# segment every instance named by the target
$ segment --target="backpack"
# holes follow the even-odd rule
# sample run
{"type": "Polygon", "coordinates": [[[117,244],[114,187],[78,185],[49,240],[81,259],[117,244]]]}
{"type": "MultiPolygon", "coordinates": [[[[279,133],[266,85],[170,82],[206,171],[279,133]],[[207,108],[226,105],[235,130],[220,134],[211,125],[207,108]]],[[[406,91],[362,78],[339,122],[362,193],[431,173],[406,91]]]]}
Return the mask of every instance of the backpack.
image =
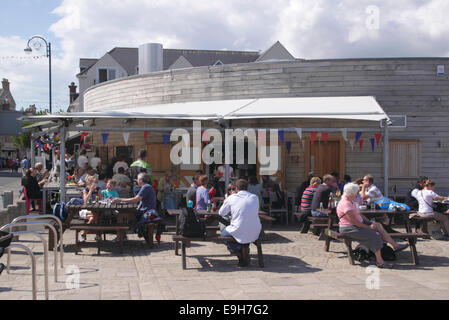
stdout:
{"type": "Polygon", "coordinates": [[[53,215],[57,217],[63,222],[65,221],[68,216],[68,211],[64,202],[57,202],[54,206],[53,211],[53,215]]]}
{"type": "MultiPolygon", "coordinates": [[[[375,254],[370,250],[366,247],[362,245],[358,245],[353,251],[354,257],[354,259],[360,262],[367,261],[371,260],[371,259],[375,258],[375,254]]],[[[381,249],[381,255],[384,261],[392,261],[396,260],[396,256],[394,250],[385,243],[381,249]]]]}
{"type": "Polygon", "coordinates": [[[186,207],[188,208],[183,208],[179,216],[179,231],[181,235],[188,237],[204,237],[206,229],[204,222],[200,221],[197,217],[197,215],[193,208],[186,207]]]}

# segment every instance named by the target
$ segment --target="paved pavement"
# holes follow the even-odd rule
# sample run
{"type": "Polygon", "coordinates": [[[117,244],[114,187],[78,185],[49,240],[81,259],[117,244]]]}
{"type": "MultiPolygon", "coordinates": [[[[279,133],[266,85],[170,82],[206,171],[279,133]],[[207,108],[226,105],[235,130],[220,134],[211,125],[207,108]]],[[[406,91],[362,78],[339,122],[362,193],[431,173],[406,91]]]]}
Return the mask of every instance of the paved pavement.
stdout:
{"type": "MultiPolygon", "coordinates": [[[[417,244],[421,264],[417,267],[412,264],[409,248],[399,253],[395,268],[391,270],[367,268],[358,264],[354,266],[349,265],[343,244],[331,242],[331,252],[324,252],[324,243],[311,234],[300,234],[295,227],[274,227],[267,230],[263,246],[265,269],[257,267],[257,256],[255,246],[251,247],[252,260],[250,268],[236,268],[237,258],[229,255],[224,245],[211,243],[197,242],[187,249],[187,270],[182,270],[181,257],[174,255],[174,246],[170,232],[164,234],[160,245],[150,251],[136,235],[130,234],[123,254],[119,255],[118,244],[106,243],[99,256],[92,235],[88,235],[89,247],[84,247],[79,255],[74,254],[74,232],[68,230],[64,235],[65,250],[64,259],[64,268],[60,270],[58,282],[53,282],[53,256],[49,256],[50,290],[50,299],[64,300],[81,299],[133,299],[203,300],[208,299],[226,300],[285,299],[346,299],[350,300],[367,299],[449,299],[449,242],[433,240],[420,240],[417,244]],[[72,274],[73,269],[79,270],[79,288],[73,288],[72,281],[78,277],[72,274]],[[379,282],[369,280],[375,278],[378,271],[379,282]]],[[[28,257],[18,252],[12,256],[12,269],[9,275],[5,270],[0,277],[0,300],[14,300],[31,299],[31,272],[28,257]]],[[[29,237],[21,236],[21,242],[31,247],[38,257],[38,299],[44,299],[42,245],[29,237]]],[[[6,256],[2,257],[1,262],[6,263],[6,256]]],[[[114,235],[108,235],[108,240],[112,239],[114,235]]]]}

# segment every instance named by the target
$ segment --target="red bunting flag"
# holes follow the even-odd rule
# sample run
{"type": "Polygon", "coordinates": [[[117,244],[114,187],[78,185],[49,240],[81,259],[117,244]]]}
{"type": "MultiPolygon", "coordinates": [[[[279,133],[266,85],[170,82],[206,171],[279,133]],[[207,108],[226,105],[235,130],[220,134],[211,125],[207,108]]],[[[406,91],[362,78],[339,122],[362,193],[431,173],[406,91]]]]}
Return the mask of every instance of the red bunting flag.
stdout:
{"type": "Polygon", "coordinates": [[[311,132],[310,137],[311,141],[310,139],[311,144],[313,144],[317,136],[317,132],[311,132]]]}
{"type": "Polygon", "coordinates": [[[363,139],[359,139],[360,151],[362,151],[362,148],[364,140],[363,139]]]}
{"type": "Polygon", "coordinates": [[[382,135],[381,133],[375,133],[374,135],[375,137],[376,143],[378,146],[382,135]]]}
{"type": "Polygon", "coordinates": [[[328,135],[328,133],[326,132],[321,132],[321,136],[323,139],[326,145],[327,145],[328,135]]]}
{"type": "Polygon", "coordinates": [[[146,144],[146,139],[149,133],[149,131],[144,131],[144,140],[146,144]]]}
{"type": "Polygon", "coordinates": [[[82,142],[84,139],[89,133],[85,132],[82,132],[81,134],[80,141],[82,142]]]}

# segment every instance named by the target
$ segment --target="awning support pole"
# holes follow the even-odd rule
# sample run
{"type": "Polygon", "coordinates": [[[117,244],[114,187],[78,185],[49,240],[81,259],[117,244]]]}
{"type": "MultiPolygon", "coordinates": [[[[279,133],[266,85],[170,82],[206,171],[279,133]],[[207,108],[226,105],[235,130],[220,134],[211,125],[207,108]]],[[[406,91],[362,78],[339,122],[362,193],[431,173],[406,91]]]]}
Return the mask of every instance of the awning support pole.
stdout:
{"type": "Polygon", "coordinates": [[[62,124],[60,131],[60,137],[61,141],[60,146],[60,172],[59,176],[60,186],[60,193],[61,195],[60,200],[61,202],[65,202],[65,197],[66,193],[65,186],[65,179],[66,175],[65,168],[65,150],[66,130],[65,123],[62,124]]]}
{"type": "Polygon", "coordinates": [[[385,120],[384,133],[384,196],[388,198],[389,190],[389,162],[389,145],[388,124],[388,120],[385,120]]]}

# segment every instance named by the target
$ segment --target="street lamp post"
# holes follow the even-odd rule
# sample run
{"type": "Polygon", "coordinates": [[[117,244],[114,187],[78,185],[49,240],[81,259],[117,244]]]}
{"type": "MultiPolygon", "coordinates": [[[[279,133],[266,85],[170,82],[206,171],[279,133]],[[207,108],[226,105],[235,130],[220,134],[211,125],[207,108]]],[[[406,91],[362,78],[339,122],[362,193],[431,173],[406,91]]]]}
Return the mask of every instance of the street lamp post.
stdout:
{"type": "MultiPolygon", "coordinates": [[[[52,112],[52,91],[51,70],[51,43],[46,41],[43,37],[39,36],[33,36],[28,40],[27,47],[23,50],[27,53],[31,53],[33,51],[31,47],[30,46],[31,41],[35,39],[37,40],[41,40],[45,43],[46,49],[46,56],[49,60],[49,107],[50,115],[52,112]]],[[[37,41],[33,43],[34,49],[39,50],[41,46],[41,45],[39,41],[37,41]]]]}

